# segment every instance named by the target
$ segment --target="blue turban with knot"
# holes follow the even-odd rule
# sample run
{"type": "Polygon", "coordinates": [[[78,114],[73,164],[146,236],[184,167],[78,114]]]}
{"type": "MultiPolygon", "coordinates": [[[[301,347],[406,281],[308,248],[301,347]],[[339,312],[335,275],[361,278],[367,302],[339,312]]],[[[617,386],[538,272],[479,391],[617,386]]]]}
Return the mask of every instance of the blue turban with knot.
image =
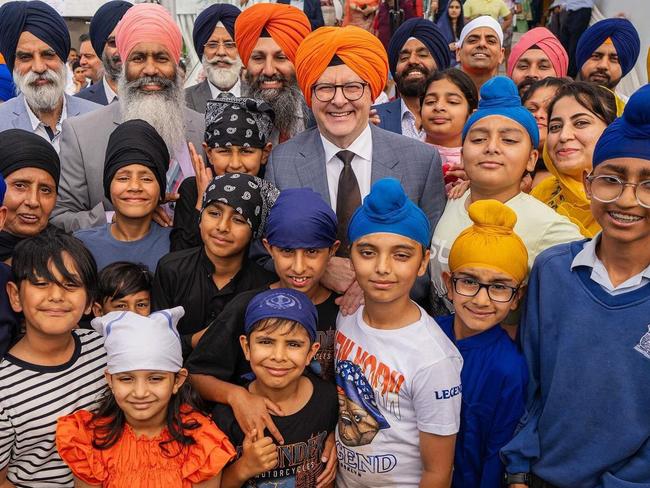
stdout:
{"type": "Polygon", "coordinates": [[[15,59],[16,49],[20,35],[26,31],[31,33],[52,48],[64,64],[67,60],[71,44],[69,32],[64,20],[54,8],[39,0],[31,1],[11,1],[0,7],[0,51],[3,55],[10,72],[13,72],[15,59]]]}
{"type": "Polygon", "coordinates": [[[622,70],[623,77],[629,73],[633,68],[640,53],[640,39],[637,31],[634,26],[629,20],[622,18],[608,18],[595,23],[586,30],[579,39],[576,49],[576,64],[579,70],[596,50],[610,37],[616,50],[622,70]]]}
{"type": "Polygon", "coordinates": [[[600,137],[594,149],[593,162],[594,167],[605,161],[618,158],[636,158],[650,160],[650,109],[650,84],[646,84],[633,94],[626,105],[623,114],[607,127],[600,137]]]}
{"type": "Polygon", "coordinates": [[[539,144],[539,131],[534,117],[529,110],[522,106],[517,87],[511,79],[503,76],[496,76],[482,85],[480,92],[480,97],[478,108],[469,118],[465,124],[462,133],[462,140],[464,141],[467,134],[471,127],[482,118],[495,115],[506,117],[518,123],[526,130],[530,137],[533,148],[537,148],[539,144]]]}
{"type": "Polygon", "coordinates": [[[195,22],[192,35],[194,47],[199,59],[202,58],[205,44],[209,39],[218,23],[221,22],[233,40],[235,39],[234,29],[236,20],[241,12],[239,8],[227,3],[218,3],[208,7],[199,14],[195,22]]]}
{"type": "Polygon", "coordinates": [[[347,360],[337,362],[335,374],[337,387],[344,392],[345,396],[356,404],[364,408],[373,418],[377,422],[379,430],[391,427],[380,411],[375,398],[374,391],[359,366],[347,360]]]}
{"type": "Polygon", "coordinates": [[[395,77],[395,71],[399,58],[399,54],[406,42],[412,37],[422,42],[430,52],[435,61],[437,66],[437,70],[442,70],[447,69],[450,65],[451,60],[449,46],[440,28],[431,21],[423,18],[411,18],[403,23],[395,32],[391,38],[388,48],[389,67],[392,75],[395,77]]]}
{"type": "Polygon", "coordinates": [[[89,28],[89,35],[92,46],[97,56],[102,57],[105,45],[108,38],[124,15],[134,4],[121,0],[114,0],[108,2],[100,7],[93,16],[89,28]]]}

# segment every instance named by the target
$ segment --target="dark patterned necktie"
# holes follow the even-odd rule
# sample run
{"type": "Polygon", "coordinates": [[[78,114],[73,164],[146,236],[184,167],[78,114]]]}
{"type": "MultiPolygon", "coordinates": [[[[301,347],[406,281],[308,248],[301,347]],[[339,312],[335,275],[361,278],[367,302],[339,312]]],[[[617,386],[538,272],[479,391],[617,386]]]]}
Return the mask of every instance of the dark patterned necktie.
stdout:
{"type": "Polygon", "coordinates": [[[355,155],[352,151],[342,150],[335,155],[343,162],[344,166],[340,174],[338,184],[336,214],[337,214],[338,226],[337,237],[342,242],[336,255],[344,257],[349,257],[349,245],[347,233],[349,222],[354,212],[361,204],[361,195],[357,179],[351,165],[351,163],[355,155]]]}

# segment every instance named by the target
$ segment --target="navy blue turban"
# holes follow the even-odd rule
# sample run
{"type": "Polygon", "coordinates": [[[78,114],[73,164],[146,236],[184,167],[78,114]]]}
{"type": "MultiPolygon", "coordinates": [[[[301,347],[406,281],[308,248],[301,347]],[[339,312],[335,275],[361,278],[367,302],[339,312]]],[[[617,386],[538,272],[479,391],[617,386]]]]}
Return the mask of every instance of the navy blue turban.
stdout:
{"type": "Polygon", "coordinates": [[[192,33],[194,46],[199,59],[203,57],[204,46],[212,34],[217,24],[221,22],[234,41],[235,36],[234,32],[235,22],[241,11],[233,5],[224,3],[219,3],[210,6],[201,12],[196,19],[192,33]]]}
{"type": "Polygon", "coordinates": [[[626,105],[622,116],[618,118],[608,126],[600,137],[594,149],[593,162],[594,167],[605,161],[620,158],[635,158],[650,160],[650,109],[650,84],[646,84],[633,94],[626,105]]]}
{"type": "Polygon", "coordinates": [[[13,73],[16,49],[20,35],[25,31],[29,32],[50,46],[61,60],[65,63],[69,54],[71,42],[69,32],[64,20],[54,8],[39,0],[31,1],[12,1],[0,7],[0,51],[3,55],[9,70],[13,73]]]}
{"type": "Polygon", "coordinates": [[[588,28],[580,37],[576,49],[576,64],[579,70],[591,56],[594,51],[610,37],[616,50],[622,70],[623,77],[632,70],[640,53],[640,39],[637,31],[633,25],[629,20],[621,18],[609,18],[597,22],[588,28]]]}
{"type": "Polygon", "coordinates": [[[249,335],[256,323],[266,319],[280,319],[297,322],[304,327],[312,341],[316,341],[317,335],[318,313],[316,308],[307,295],[297,290],[286,288],[269,289],[253,297],[247,306],[244,323],[244,332],[249,335]]]}
{"type": "Polygon", "coordinates": [[[395,72],[399,57],[399,53],[410,37],[412,37],[423,43],[427,48],[436,62],[437,70],[443,70],[449,68],[451,60],[448,43],[439,27],[429,20],[421,18],[411,18],[405,22],[396,30],[391,39],[388,48],[388,53],[389,65],[391,73],[395,78],[395,72]]]}
{"type": "Polygon", "coordinates": [[[96,12],[92,18],[89,28],[89,34],[92,46],[96,54],[101,58],[107,39],[124,15],[134,4],[121,0],[113,0],[101,6],[96,12]]]}

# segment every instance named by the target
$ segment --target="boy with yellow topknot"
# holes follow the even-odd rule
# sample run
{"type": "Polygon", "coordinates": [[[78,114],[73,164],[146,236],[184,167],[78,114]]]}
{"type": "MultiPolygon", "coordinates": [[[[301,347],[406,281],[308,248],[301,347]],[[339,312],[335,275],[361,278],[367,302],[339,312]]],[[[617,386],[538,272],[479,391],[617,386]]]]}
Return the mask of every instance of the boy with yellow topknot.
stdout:
{"type": "Polygon", "coordinates": [[[480,200],[470,205],[468,213],[474,224],[463,231],[453,243],[449,256],[449,271],[443,274],[449,300],[453,302],[456,314],[435,318],[439,325],[457,347],[464,360],[461,378],[463,397],[460,428],[456,444],[452,488],[484,488],[500,486],[504,468],[499,458],[499,451],[513,436],[517,423],[524,412],[525,394],[528,378],[526,363],[522,353],[499,324],[517,307],[528,272],[528,254],[525,244],[513,230],[517,217],[513,210],[497,200],[480,200]]]}

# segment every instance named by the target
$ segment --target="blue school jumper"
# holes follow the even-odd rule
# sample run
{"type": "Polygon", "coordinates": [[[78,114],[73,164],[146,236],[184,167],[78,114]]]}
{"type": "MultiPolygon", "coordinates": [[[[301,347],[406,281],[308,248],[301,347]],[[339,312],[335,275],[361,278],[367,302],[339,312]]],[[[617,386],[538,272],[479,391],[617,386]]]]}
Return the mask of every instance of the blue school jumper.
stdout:
{"type": "Polygon", "coordinates": [[[613,296],[590,278],[591,268],[585,267],[570,268],[573,258],[582,250],[585,240],[553,247],[538,255],[530,277],[526,308],[521,328],[522,342],[531,377],[527,394],[527,414],[517,435],[502,451],[508,473],[531,472],[548,482],[562,488],[611,488],[650,487],[650,284],[636,290],[613,296]]]}

